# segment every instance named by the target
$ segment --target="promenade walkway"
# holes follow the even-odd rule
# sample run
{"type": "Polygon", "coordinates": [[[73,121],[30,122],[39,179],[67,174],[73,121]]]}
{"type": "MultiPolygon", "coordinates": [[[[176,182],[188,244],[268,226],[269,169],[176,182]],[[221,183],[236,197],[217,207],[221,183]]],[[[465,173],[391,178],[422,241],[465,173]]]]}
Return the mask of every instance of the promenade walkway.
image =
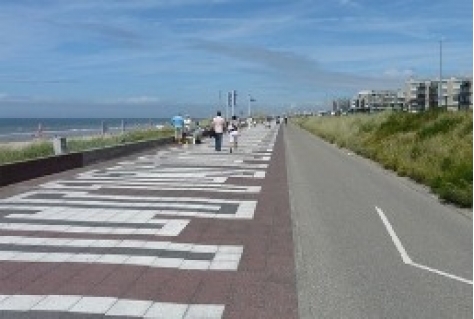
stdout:
{"type": "Polygon", "coordinates": [[[277,126],[270,129],[259,127],[243,131],[238,151],[230,154],[225,140],[223,153],[214,152],[211,139],[200,145],[172,146],[120,160],[35,180],[0,189],[0,318],[39,318],[44,319],[71,318],[183,318],[288,319],[297,318],[297,301],[293,246],[283,139],[277,126]]]}

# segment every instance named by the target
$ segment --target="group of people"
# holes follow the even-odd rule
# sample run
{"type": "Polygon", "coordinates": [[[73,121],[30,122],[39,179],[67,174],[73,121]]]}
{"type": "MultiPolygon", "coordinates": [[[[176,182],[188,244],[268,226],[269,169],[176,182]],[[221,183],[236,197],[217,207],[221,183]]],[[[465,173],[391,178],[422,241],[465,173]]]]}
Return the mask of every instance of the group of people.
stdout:
{"type": "Polygon", "coordinates": [[[222,141],[225,131],[227,131],[229,135],[230,149],[230,153],[236,150],[238,145],[238,139],[240,127],[239,119],[234,115],[228,123],[226,121],[222,116],[221,112],[218,110],[216,117],[214,117],[211,123],[211,127],[215,141],[215,151],[222,151],[222,141]]]}
{"type": "Polygon", "coordinates": [[[174,137],[176,142],[178,143],[182,143],[184,138],[191,135],[193,131],[200,129],[199,125],[199,121],[194,124],[194,126],[192,120],[188,114],[185,118],[180,114],[178,114],[171,119],[171,123],[174,129],[175,133],[174,137]]]}
{"type": "MultiPolygon", "coordinates": [[[[212,135],[215,139],[215,151],[222,151],[222,141],[224,133],[228,131],[230,143],[230,150],[231,154],[237,148],[237,144],[240,126],[239,121],[236,116],[232,116],[232,119],[227,123],[225,119],[221,116],[221,112],[219,110],[216,117],[214,117],[211,123],[211,129],[212,135]]],[[[193,130],[191,118],[187,115],[185,119],[180,113],[171,119],[171,123],[174,129],[175,133],[174,138],[177,143],[182,143],[185,138],[190,135],[193,130]]],[[[196,122],[196,126],[199,126],[198,122],[196,122]]]]}
{"type": "MultiPolygon", "coordinates": [[[[211,131],[215,141],[215,151],[222,151],[222,141],[225,132],[228,132],[230,145],[230,154],[238,148],[238,139],[240,128],[240,122],[236,116],[232,116],[231,120],[227,122],[225,118],[223,118],[221,113],[219,110],[216,116],[212,119],[211,126],[211,131]]],[[[171,119],[171,123],[175,130],[175,141],[182,142],[183,138],[191,132],[192,128],[192,119],[188,116],[185,118],[178,114],[171,119]]],[[[287,124],[287,116],[284,116],[284,123],[287,124]]],[[[269,125],[271,120],[267,119],[269,125]]],[[[280,119],[278,116],[278,124],[280,119]]]]}

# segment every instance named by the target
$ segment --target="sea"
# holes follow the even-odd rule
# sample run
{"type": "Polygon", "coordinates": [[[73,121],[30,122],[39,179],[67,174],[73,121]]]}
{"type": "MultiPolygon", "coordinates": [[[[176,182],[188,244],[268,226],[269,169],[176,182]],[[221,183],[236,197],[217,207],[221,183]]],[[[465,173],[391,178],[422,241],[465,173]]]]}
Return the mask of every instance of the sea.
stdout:
{"type": "Polygon", "coordinates": [[[167,118],[107,118],[103,119],[95,118],[0,118],[0,143],[11,142],[18,142],[31,141],[38,138],[46,139],[56,137],[75,137],[97,135],[104,132],[110,134],[118,134],[123,131],[128,131],[153,127],[161,127],[171,120],[167,118]]]}

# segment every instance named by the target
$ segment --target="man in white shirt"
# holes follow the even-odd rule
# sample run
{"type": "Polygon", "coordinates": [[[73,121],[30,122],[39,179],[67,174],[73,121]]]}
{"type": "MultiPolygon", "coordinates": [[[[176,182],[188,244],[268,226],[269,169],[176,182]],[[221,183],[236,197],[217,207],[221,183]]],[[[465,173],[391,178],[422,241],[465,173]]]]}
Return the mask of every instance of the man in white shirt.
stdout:
{"type": "Polygon", "coordinates": [[[192,121],[189,115],[188,114],[184,120],[184,126],[185,130],[184,130],[186,134],[189,134],[191,130],[192,121]]]}
{"type": "Polygon", "coordinates": [[[211,124],[213,129],[215,133],[214,135],[215,141],[215,150],[217,151],[221,151],[222,145],[222,139],[224,131],[225,124],[225,119],[221,117],[221,113],[222,112],[218,111],[217,116],[213,118],[213,120],[211,124]]]}

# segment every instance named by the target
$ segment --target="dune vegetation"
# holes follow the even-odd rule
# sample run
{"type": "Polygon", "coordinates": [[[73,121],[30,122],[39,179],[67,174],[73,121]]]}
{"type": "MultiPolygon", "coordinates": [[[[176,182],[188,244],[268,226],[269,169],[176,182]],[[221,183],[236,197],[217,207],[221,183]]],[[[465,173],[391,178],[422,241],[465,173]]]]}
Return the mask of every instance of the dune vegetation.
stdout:
{"type": "MultiPolygon", "coordinates": [[[[69,152],[79,152],[94,149],[124,144],[173,136],[173,131],[169,128],[164,129],[157,129],[135,130],[123,134],[98,136],[76,137],[67,139],[67,147],[69,152]]],[[[25,143],[21,145],[5,144],[0,147],[0,165],[3,164],[45,157],[54,155],[54,152],[52,140],[38,140],[30,143],[25,143]]]]}
{"type": "Polygon", "coordinates": [[[333,117],[304,117],[295,119],[295,122],[305,129],[341,147],[349,149],[357,153],[380,163],[386,168],[394,171],[401,176],[407,176],[418,182],[426,185],[443,200],[464,207],[472,207],[473,182],[473,116],[471,111],[465,112],[429,111],[420,113],[390,112],[333,117]]]}

